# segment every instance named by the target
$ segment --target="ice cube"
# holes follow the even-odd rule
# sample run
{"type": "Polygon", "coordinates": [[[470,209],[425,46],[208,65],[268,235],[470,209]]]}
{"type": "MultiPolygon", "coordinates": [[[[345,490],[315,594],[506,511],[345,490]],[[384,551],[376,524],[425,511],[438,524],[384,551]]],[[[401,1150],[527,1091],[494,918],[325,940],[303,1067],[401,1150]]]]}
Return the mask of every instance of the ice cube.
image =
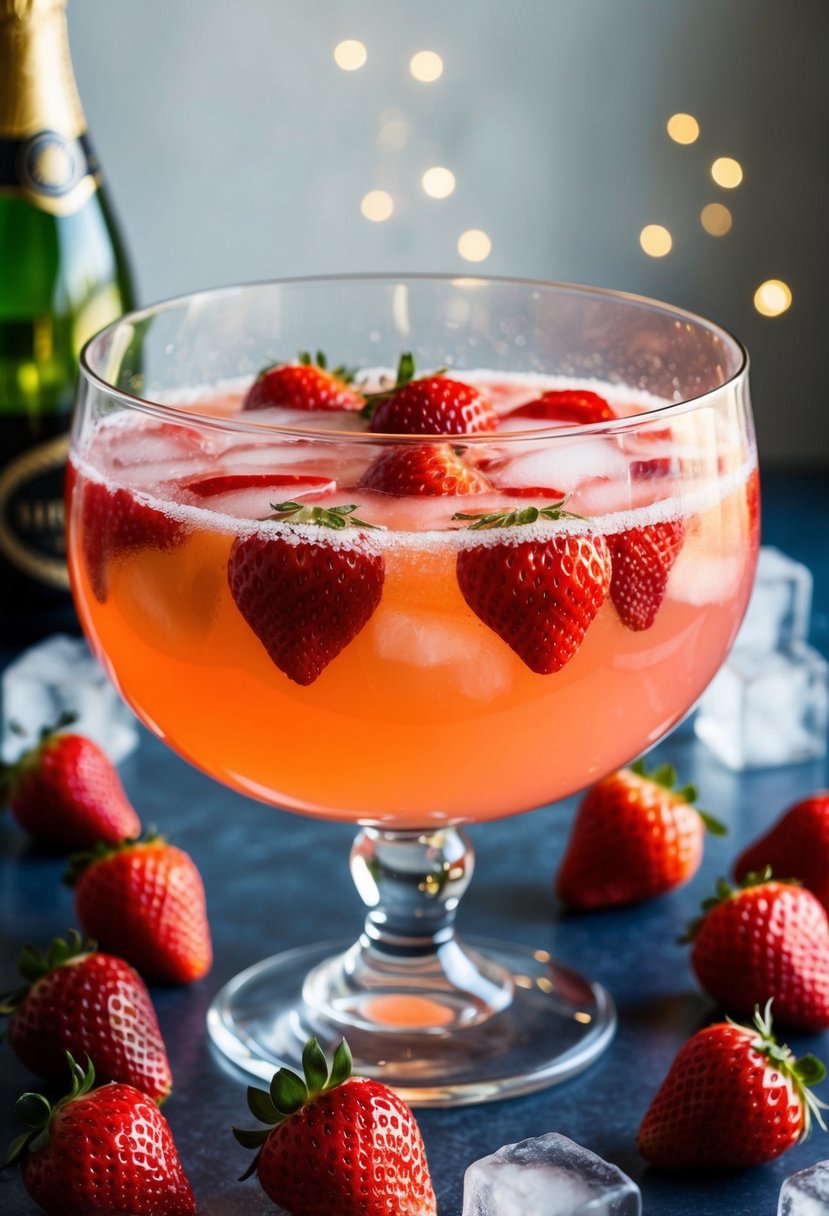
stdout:
{"type": "Polygon", "coordinates": [[[724,764],[735,771],[797,763],[820,758],[826,753],[829,722],[829,665],[817,651],[802,642],[777,651],[736,648],[702,697],[695,721],[695,732],[724,764]]]}
{"type": "Polygon", "coordinates": [[[12,762],[25,750],[37,743],[43,728],[54,726],[62,714],[70,712],[77,716],[70,729],[89,737],[101,746],[116,764],[138,745],[138,732],[135,718],[113,687],[83,639],[62,635],[54,635],[27,650],[6,668],[2,680],[2,758],[12,762]]]}
{"type": "Polygon", "coordinates": [[[829,1216],[829,1160],[824,1160],[785,1179],[781,1188],[777,1211],[779,1216],[829,1216]]]}
{"type": "Polygon", "coordinates": [[[378,614],[373,623],[375,645],[382,658],[410,665],[417,674],[424,673],[424,680],[430,680],[429,669],[442,668],[442,677],[456,690],[473,700],[490,700],[505,690],[510,682],[511,663],[508,652],[496,635],[482,633],[474,622],[466,629],[448,614],[427,610],[407,612],[399,610],[387,610],[378,614]]]}
{"type": "Polygon", "coordinates": [[[549,1134],[502,1147],[496,1153],[475,1162],[466,1170],[462,1216],[616,1216],[641,1216],[641,1195],[639,1189],[619,1168],[561,1134],[549,1134]]]}
{"type": "Polygon", "coordinates": [[[737,646],[769,650],[806,640],[811,609],[813,578],[806,566],[793,560],[776,548],[763,546],[760,550],[755,583],[748,609],[736,642],[737,646]]]}
{"type": "Polygon", "coordinates": [[[627,460],[623,453],[610,442],[598,439],[562,440],[541,446],[521,445],[526,452],[503,466],[498,475],[498,482],[514,486],[552,486],[564,492],[572,492],[583,480],[598,478],[627,478],[627,460]]]}

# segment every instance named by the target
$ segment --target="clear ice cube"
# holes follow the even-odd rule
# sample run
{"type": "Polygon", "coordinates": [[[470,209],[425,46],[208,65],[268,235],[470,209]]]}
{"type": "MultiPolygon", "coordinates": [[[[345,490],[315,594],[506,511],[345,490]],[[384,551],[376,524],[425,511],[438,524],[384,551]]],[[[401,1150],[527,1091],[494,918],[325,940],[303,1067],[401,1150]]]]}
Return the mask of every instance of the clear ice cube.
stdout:
{"type": "Polygon", "coordinates": [[[749,605],[735,645],[741,648],[751,648],[768,651],[806,641],[811,610],[813,578],[808,568],[775,548],[764,546],[760,550],[754,587],[749,605]]]}
{"type": "Polygon", "coordinates": [[[781,1188],[778,1205],[778,1216],[829,1216],[829,1160],[824,1160],[785,1179],[781,1188]]]}
{"type": "Polygon", "coordinates": [[[138,745],[138,732],[135,718],[113,687],[83,639],[62,635],[54,635],[25,651],[5,669],[2,679],[2,759],[12,762],[25,750],[37,743],[43,729],[54,725],[63,713],[73,713],[77,716],[70,729],[93,739],[108,755],[115,764],[121,761],[138,745]]]}
{"type": "Polygon", "coordinates": [[[638,1187],[617,1167],[561,1134],[549,1134],[503,1147],[493,1154],[475,1162],[465,1171],[463,1216],[618,1216],[641,1216],[641,1195],[638,1187]]]}
{"type": "Polygon", "coordinates": [[[725,765],[736,771],[798,763],[821,758],[826,752],[829,727],[829,665],[817,651],[804,643],[797,643],[785,649],[772,651],[736,647],[701,699],[694,724],[696,734],[725,765]]]}

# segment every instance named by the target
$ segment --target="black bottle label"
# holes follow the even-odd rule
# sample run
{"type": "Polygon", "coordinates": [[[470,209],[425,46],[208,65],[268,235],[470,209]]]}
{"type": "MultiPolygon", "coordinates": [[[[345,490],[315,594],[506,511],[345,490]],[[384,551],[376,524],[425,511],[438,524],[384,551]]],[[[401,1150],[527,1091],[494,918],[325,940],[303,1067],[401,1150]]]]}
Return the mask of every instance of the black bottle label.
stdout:
{"type": "Polygon", "coordinates": [[[100,182],[100,167],[87,135],[68,137],[56,131],[46,129],[25,138],[0,138],[0,192],[17,193],[34,206],[55,215],[66,215],[77,211],[96,191],[100,182]]]}
{"type": "Polygon", "coordinates": [[[14,453],[0,456],[0,577],[9,600],[21,594],[23,585],[29,583],[64,592],[69,589],[66,559],[64,485],[68,441],[64,420],[55,419],[49,426],[55,433],[23,449],[22,420],[0,419],[0,453],[14,453]]]}

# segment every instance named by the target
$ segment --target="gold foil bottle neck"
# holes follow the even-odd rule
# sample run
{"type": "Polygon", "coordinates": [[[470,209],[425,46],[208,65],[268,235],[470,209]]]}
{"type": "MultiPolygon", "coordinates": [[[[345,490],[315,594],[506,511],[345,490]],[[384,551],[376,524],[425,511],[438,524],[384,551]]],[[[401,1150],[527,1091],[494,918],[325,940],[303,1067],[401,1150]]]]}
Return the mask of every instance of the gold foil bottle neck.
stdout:
{"type": "Polygon", "coordinates": [[[0,0],[0,21],[10,19],[25,22],[36,16],[55,9],[62,10],[66,8],[67,0],[0,0]]]}
{"type": "Polygon", "coordinates": [[[70,58],[65,9],[67,0],[0,0],[0,138],[9,139],[27,138],[45,130],[52,130],[67,138],[76,138],[85,132],[86,124],[70,58]]]}

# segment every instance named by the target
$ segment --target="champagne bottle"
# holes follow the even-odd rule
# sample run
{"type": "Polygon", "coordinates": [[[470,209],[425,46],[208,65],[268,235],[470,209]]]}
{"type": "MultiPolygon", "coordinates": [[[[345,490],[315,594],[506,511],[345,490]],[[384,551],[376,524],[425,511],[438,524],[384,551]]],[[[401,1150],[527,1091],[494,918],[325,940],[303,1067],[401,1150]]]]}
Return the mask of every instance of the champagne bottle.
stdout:
{"type": "Polygon", "coordinates": [[[12,646],[55,630],[75,627],[65,557],[63,484],[78,355],[88,336],[134,305],[130,273],[87,131],[70,59],[65,0],[0,0],[0,643],[12,646]]]}

